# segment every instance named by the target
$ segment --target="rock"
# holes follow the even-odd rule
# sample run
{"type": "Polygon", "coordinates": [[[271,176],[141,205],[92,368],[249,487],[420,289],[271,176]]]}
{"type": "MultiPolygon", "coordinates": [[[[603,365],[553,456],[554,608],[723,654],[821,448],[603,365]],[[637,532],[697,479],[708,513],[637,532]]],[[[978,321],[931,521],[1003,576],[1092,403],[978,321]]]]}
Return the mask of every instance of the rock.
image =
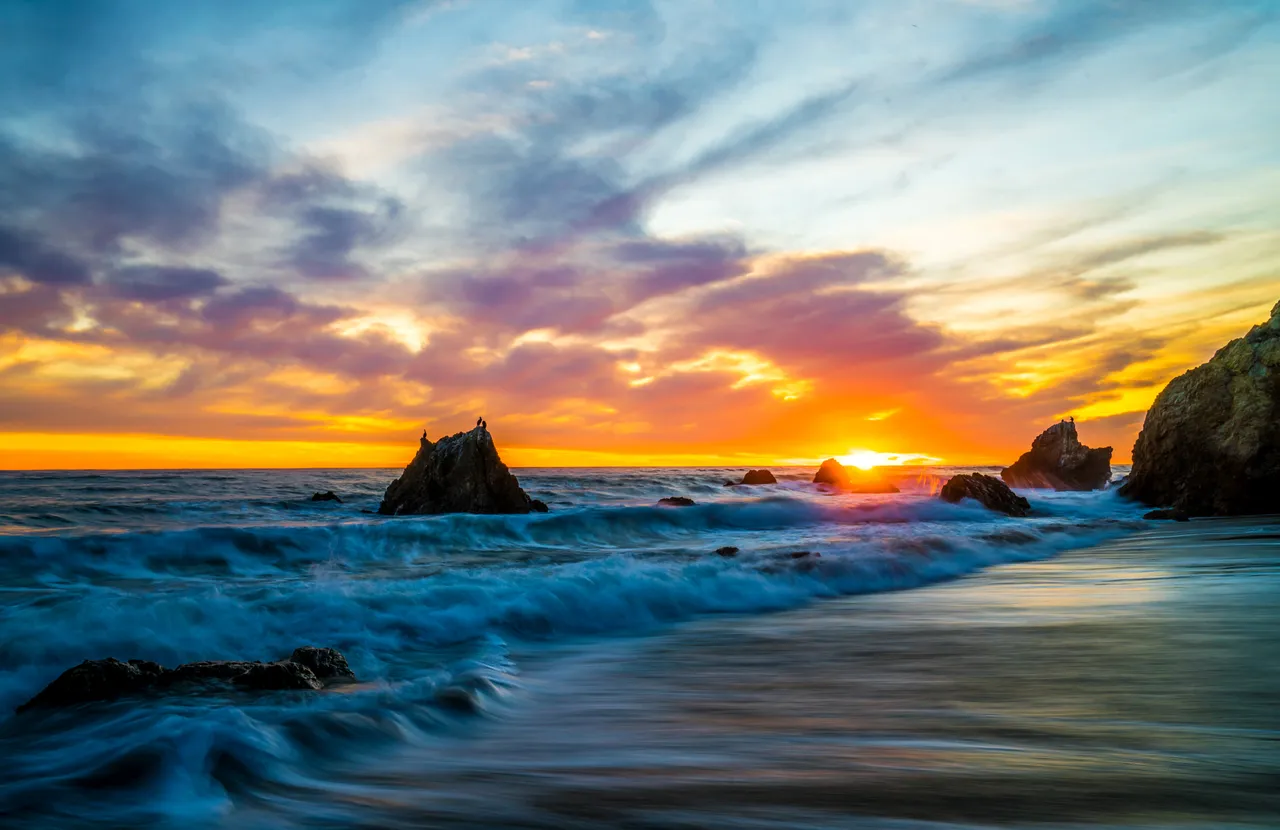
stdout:
{"type": "Polygon", "coordinates": [[[813,480],[813,483],[827,485],[844,491],[856,493],[900,493],[899,488],[882,478],[878,471],[858,471],[855,476],[835,459],[831,458],[823,461],[813,480]]]}
{"type": "Polygon", "coordinates": [[[377,512],[384,515],[412,515],[453,513],[522,514],[534,511],[545,512],[545,505],[530,498],[521,488],[517,479],[501,460],[487,427],[479,425],[468,432],[461,432],[433,443],[425,437],[421,439],[419,451],[403,472],[388,488],[377,512]]]}
{"type": "Polygon", "coordinates": [[[966,498],[974,499],[991,510],[1018,517],[1025,517],[1031,513],[1031,506],[1027,499],[1016,494],[1002,481],[993,477],[977,473],[954,475],[941,489],[939,497],[945,501],[952,503],[957,503],[966,498]]]}
{"type": "Polygon", "coordinates": [[[776,484],[777,480],[770,470],[764,469],[759,470],[749,470],[744,476],[740,484],[753,486],[758,485],[776,484]]]}
{"type": "Polygon", "coordinates": [[[318,679],[334,679],[355,680],[355,676],[343,655],[335,649],[308,646],[295,649],[290,658],[292,662],[305,666],[313,672],[318,679]]]}
{"type": "Polygon", "coordinates": [[[204,661],[185,664],[165,673],[160,680],[160,685],[171,685],[179,683],[217,681],[230,681],[260,663],[245,661],[204,661]]]}
{"type": "Polygon", "coordinates": [[[134,660],[122,662],[112,658],[101,660],[87,660],[64,672],[29,701],[17,708],[18,713],[34,707],[61,707],[85,702],[109,700],[142,691],[156,684],[164,672],[163,667],[148,661],[134,660]]]}
{"type": "Polygon", "coordinates": [[[233,682],[240,687],[258,690],[321,690],[323,685],[312,670],[308,667],[292,661],[282,661],[271,663],[255,663],[246,671],[234,678],[233,682]]]}
{"type": "Polygon", "coordinates": [[[336,495],[333,491],[327,491],[323,493],[317,492],[310,497],[310,501],[315,502],[334,501],[332,502],[343,503],[342,499],[336,495]]]}
{"type": "Polygon", "coordinates": [[[530,499],[530,512],[546,513],[549,512],[549,508],[546,503],[538,499],[530,499]]]}
{"type": "Polygon", "coordinates": [[[1133,450],[1133,467],[1128,481],[1119,494],[1153,507],[1172,507],[1191,517],[1280,513],[1280,303],[1276,303],[1269,320],[1223,347],[1206,363],[1172,380],[1153,402],[1133,450]]]}
{"type": "Polygon", "coordinates": [[[1074,421],[1063,421],[1050,427],[1034,440],[1030,451],[1024,454],[1012,465],[1001,472],[1001,478],[1012,487],[1053,489],[1060,491],[1083,491],[1104,489],[1110,480],[1112,447],[1092,449],[1080,443],[1074,421]]]}
{"type": "Polygon", "coordinates": [[[739,552],[739,548],[734,546],[724,546],[717,549],[715,553],[723,557],[733,557],[739,552]]]}
{"type": "Polygon", "coordinates": [[[1144,514],[1143,518],[1147,520],[1159,521],[1160,520],[1170,520],[1183,522],[1191,520],[1188,514],[1179,510],[1171,509],[1157,509],[1144,514]]]}
{"type": "Polygon", "coordinates": [[[822,554],[808,551],[797,551],[789,554],[789,558],[794,559],[801,559],[811,557],[820,558],[822,554]]]}
{"type": "Polygon", "coordinates": [[[183,664],[170,671],[151,661],[133,660],[123,663],[113,658],[93,661],[87,660],[63,673],[32,699],[18,708],[18,713],[34,707],[60,707],[86,702],[107,700],[151,690],[162,691],[230,683],[246,689],[262,690],[321,689],[324,681],[356,680],[343,655],[335,649],[308,647],[295,649],[290,659],[271,663],[239,661],[206,661],[183,664]]]}
{"type": "Polygon", "coordinates": [[[680,496],[676,497],[669,497],[661,498],[658,502],[659,505],[676,507],[682,507],[695,506],[696,503],[691,498],[680,496]]]}
{"type": "Polygon", "coordinates": [[[847,471],[835,458],[830,458],[822,462],[813,480],[817,484],[825,484],[842,488],[852,482],[847,471]]]}

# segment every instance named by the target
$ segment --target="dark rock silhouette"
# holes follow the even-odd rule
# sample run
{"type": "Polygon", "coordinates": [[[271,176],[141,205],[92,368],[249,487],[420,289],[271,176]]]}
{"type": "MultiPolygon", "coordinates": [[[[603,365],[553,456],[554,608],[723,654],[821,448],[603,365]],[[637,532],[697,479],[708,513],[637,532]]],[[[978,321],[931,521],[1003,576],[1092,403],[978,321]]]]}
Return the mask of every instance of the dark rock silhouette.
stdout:
{"type": "Polygon", "coordinates": [[[1001,478],[1012,487],[1051,489],[1062,491],[1083,491],[1104,489],[1110,480],[1112,447],[1092,449],[1080,443],[1074,421],[1062,421],[1047,429],[1033,441],[1031,450],[1024,454],[1012,465],[1001,472],[1001,478]]]}
{"type": "Polygon", "coordinates": [[[1002,481],[993,477],[977,473],[953,476],[941,489],[939,497],[945,501],[952,503],[957,503],[966,498],[974,499],[991,510],[1015,517],[1025,517],[1031,513],[1031,506],[1027,499],[1016,494],[1002,481]]]}
{"type": "Polygon", "coordinates": [[[724,546],[714,551],[719,555],[723,557],[733,557],[739,552],[739,548],[735,546],[724,546]]]}
{"type": "Polygon", "coordinates": [[[665,506],[682,507],[693,506],[697,503],[690,498],[681,496],[675,497],[667,497],[659,499],[658,504],[665,506]]]}
{"type": "Polygon", "coordinates": [[[334,501],[332,502],[343,503],[342,499],[336,495],[333,491],[327,491],[323,493],[317,492],[310,497],[310,501],[315,502],[334,501]]]}
{"type": "Polygon", "coordinates": [[[521,488],[517,479],[500,459],[492,438],[485,426],[479,425],[474,429],[443,438],[434,443],[426,439],[421,439],[419,451],[400,476],[388,488],[377,512],[384,515],[416,515],[453,513],[516,514],[547,511],[546,505],[529,497],[521,488]]]}
{"type": "Polygon", "coordinates": [[[727,482],[725,486],[756,485],[776,484],[777,480],[770,470],[764,469],[759,470],[749,470],[744,476],[741,482],[727,482]]]}
{"type": "Polygon", "coordinates": [[[132,660],[125,663],[109,657],[107,660],[86,661],[64,672],[28,702],[18,707],[16,711],[21,712],[34,707],[60,707],[88,701],[109,700],[141,691],[157,684],[165,670],[159,665],[148,661],[132,660]]]}
{"type": "Polygon", "coordinates": [[[186,686],[230,683],[243,688],[258,690],[322,689],[324,680],[355,680],[342,654],[333,649],[303,647],[295,650],[291,659],[270,663],[239,661],[207,661],[184,664],[170,670],[153,662],[141,660],[120,661],[113,658],[86,661],[62,673],[31,700],[17,708],[18,713],[33,708],[54,708],[89,702],[110,700],[150,691],[167,691],[186,686]]]}
{"type": "Polygon", "coordinates": [[[1206,363],[1172,380],[1153,402],[1133,450],[1133,469],[1120,494],[1153,507],[1171,507],[1192,517],[1280,513],[1280,303],[1276,303],[1269,320],[1223,347],[1206,363]]]}
{"type": "Polygon", "coordinates": [[[318,679],[340,679],[355,680],[355,676],[343,655],[335,649],[308,646],[295,649],[290,657],[290,661],[304,666],[311,670],[318,679]]]}
{"type": "Polygon", "coordinates": [[[232,682],[238,686],[250,689],[263,690],[321,690],[323,685],[313,672],[307,667],[291,661],[282,661],[271,663],[259,663],[252,665],[249,669],[233,678],[232,682]]]}
{"type": "Polygon", "coordinates": [[[855,476],[835,459],[831,458],[823,461],[813,480],[813,483],[827,485],[847,492],[872,494],[877,493],[900,493],[899,488],[884,479],[875,471],[859,471],[855,476]]]}

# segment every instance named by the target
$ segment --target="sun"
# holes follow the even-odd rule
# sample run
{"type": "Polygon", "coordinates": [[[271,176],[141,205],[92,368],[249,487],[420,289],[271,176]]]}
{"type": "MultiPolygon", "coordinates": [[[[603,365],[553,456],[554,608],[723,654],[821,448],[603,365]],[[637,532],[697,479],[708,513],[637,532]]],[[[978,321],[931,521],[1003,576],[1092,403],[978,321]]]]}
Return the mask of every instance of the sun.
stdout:
{"type": "Polygon", "coordinates": [[[877,467],[898,466],[909,464],[934,464],[942,460],[930,456],[913,453],[887,453],[869,450],[853,450],[837,459],[843,465],[865,470],[869,470],[877,467]]]}
{"type": "Polygon", "coordinates": [[[865,470],[869,470],[878,466],[887,466],[900,464],[902,462],[894,460],[896,456],[890,454],[867,450],[858,450],[837,458],[842,464],[865,470]]]}

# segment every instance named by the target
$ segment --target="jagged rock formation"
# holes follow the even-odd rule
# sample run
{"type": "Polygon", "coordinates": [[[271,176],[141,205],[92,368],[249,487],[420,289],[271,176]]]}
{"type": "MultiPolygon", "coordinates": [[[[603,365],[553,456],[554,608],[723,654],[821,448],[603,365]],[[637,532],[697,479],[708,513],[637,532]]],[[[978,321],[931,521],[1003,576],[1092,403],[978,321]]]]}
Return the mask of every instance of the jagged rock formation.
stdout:
{"type": "Polygon", "coordinates": [[[852,493],[900,493],[899,488],[884,479],[875,471],[861,471],[855,476],[835,459],[831,458],[823,461],[813,480],[814,484],[822,484],[852,493]]]}
{"type": "Polygon", "coordinates": [[[728,482],[725,486],[754,485],[759,485],[776,484],[777,480],[770,470],[764,469],[759,470],[749,470],[744,476],[741,482],[728,482]]]}
{"type": "Polygon", "coordinates": [[[1013,465],[1001,471],[1001,478],[1012,487],[1052,489],[1060,491],[1080,491],[1105,489],[1110,479],[1112,448],[1108,447],[1092,449],[1080,443],[1074,421],[1063,421],[1050,427],[1034,440],[1030,451],[1023,454],[1013,465]]]}
{"type": "Polygon", "coordinates": [[[454,513],[517,514],[548,511],[545,504],[528,496],[500,458],[486,425],[478,425],[473,429],[432,442],[423,435],[418,452],[399,478],[389,486],[377,512],[384,515],[410,515],[454,513]]]}
{"type": "Polygon", "coordinates": [[[1151,406],[1133,451],[1133,469],[1120,494],[1154,507],[1169,507],[1186,516],[1241,515],[1280,513],[1280,303],[1276,303],[1269,320],[1220,349],[1211,360],[1171,381],[1151,406]]]}
{"type": "Polygon", "coordinates": [[[1031,513],[1031,506],[1027,499],[1016,494],[1002,481],[993,477],[977,473],[953,476],[942,488],[939,495],[942,500],[952,503],[957,503],[966,498],[974,499],[989,509],[1011,516],[1024,517],[1031,513]]]}
{"type": "Polygon", "coordinates": [[[65,671],[28,702],[17,708],[18,713],[33,708],[54,708],[88,702],[108,700],[149,691],[171,690],[194,684],[234,685],[257,690],[322,689],[327,681],[354,681],[355,677],[342,654],[335,649],[303,647],[295,650],[289,659],[270,663],[239,661],[207,661],[184,664],[170,670],[154,662],[136,659],[122,662],[113,658],[86,661],[65,671]]]}
{"type": "Polygon", "coordinates": [[[666,497],[659,499],[658,504],[662,506],[681,507],[695,506],[695,501],[690,498],[681,496],[674,497],[666,497]]]}
{"type": "Polygon", "coordinates": [[[333,491],[325,491],[324,493],[316,492],[310,497],[310,501],[315,502],[331,501],[339,503],[343,503],[342,499],[336,495],[333,491]]]}

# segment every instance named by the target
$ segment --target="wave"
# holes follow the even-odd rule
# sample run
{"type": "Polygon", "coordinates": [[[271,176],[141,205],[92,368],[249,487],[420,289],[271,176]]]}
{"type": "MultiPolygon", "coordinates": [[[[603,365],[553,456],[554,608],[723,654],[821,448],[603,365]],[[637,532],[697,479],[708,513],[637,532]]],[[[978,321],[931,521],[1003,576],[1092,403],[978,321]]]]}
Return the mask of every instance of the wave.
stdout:
{"type": "Polygon", "coordinates": [[[1047,517],[1037,522],[993,521],[985,511],[927,501],[841,508],[793,504],[770,498],[754,504],[707,506],[705,510],[653,508],[589,509],[559,516],[499,517],[456,516],[317,528],[308,534],[221,529],[69,539],[7,539],[0,555],[8,570],[23,558],[39,577],[22,584],[10,578],[0,665],[24,667],[0,676],[0,706],[17,705],[62,669],[88,657],[140,657],[170,664],[201,659],[275,659],[303,643],[343,648],[362,676],[387,677],[387,666],[409,655],[493,635],[533,640],[639,631],[709,613],[752,613],[792,608],[817,598],[909,588],[956,577],[995,564],[1039,558],[1128,532],[1137,525],[1127,519],[1047,517]],[[733,558],[715,555],[720,544],[741,546],[733,558]],[[611,550],[601,537],[627,542],[627,550],[611,550]]]}

